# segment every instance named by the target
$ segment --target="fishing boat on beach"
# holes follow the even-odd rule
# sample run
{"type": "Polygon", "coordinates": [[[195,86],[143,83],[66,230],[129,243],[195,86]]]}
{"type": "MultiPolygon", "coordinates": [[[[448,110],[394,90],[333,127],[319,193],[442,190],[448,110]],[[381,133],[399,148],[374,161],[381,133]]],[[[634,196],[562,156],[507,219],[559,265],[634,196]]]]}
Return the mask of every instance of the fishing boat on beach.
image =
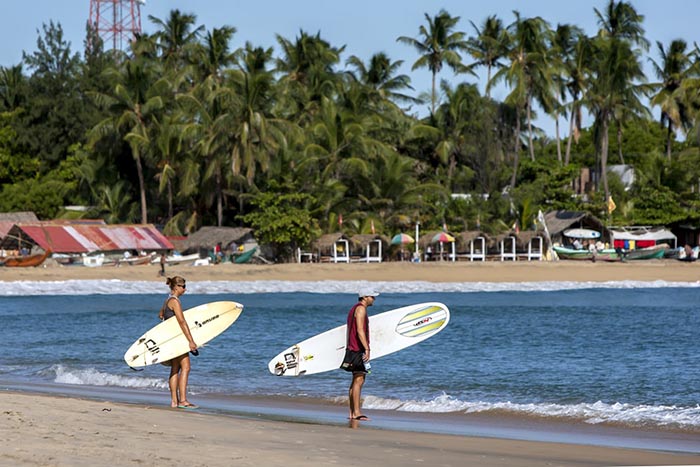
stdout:
{"type": "Polygon", "coordinates": [[[615,249],[605,249],[595,252],[595,254],[591,251],[587,249],[578,249],[561,246],[553,246],[553,249],[560,259],[572,260],[605,261],[618,261],[621,259],[615,249]]]}
{"type": "Polygon", "coordinates": [[[46,251],[46,252],[38,254],[23,256],[12,256],[0,259],[0,265],[7,267],[35,267],[40,265],[51,255],[51,251],[46,251]]]}

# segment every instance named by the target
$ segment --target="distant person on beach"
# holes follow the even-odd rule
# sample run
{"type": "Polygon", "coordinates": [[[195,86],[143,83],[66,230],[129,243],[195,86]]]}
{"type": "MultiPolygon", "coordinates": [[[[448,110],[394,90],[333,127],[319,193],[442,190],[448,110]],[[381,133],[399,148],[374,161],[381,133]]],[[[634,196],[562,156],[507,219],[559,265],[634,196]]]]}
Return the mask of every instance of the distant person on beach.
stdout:
{"type": "MultiPolygon", "coordinates": [[[[193,339],[183,313],[180,301],[180,297],[186,292],[186,280],[178,275],[171,278],[167,278],[166,284],[170,287],[170,293],[163,305],[160,311],[159,318],[165,320],[175,317],[184,335],[187,339],[189,343],[190,352],[196,352],[197,346],[193,339]]],[[[198,408],[195,404],[190,403],[187,399],[187,387],[189,374],[191,369],[189,354],[186,353],[170,360],[171,368],[169,379],[169,385],[171,396],[171,407],[176,408],[198,408]]]]}
{"type": "Polygon", "coordinates": [[[162,252],[160,258],[160,271],[159,275],[162,277],[165,277],[165,270],[166,260],[166,256],[165,252],[162,252]]]}
{"type": "Polygon", "coordinates": [[[347,319],[347,336],[345,365],[346,361],[350,362],[350,366],[343,366],[343,368],[352,371],[352,380],[349,390],[349,416],[350,420],[366,421],[370,419],[361,413],[361,393],[370,365],[370,337],[369,320],[367,308],[373,305],[376,297],[380,294],[373,290],[368,289],[359,291],[358,302],[349,311],[347,319]]]}

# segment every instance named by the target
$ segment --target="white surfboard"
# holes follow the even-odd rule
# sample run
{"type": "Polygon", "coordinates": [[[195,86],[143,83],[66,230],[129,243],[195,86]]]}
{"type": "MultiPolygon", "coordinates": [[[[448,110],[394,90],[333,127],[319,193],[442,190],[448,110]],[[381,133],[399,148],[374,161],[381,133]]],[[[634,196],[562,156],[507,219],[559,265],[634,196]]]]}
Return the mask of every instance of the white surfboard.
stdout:
{"type": "Polygon", "coordinates": [[[601,235],[600,232],[594,230],[581,228],[576,228],[572,229],[569,229],[564,232],[564,235],[571,238],[589,239],[593,239],[600,238],[601,235]]]}
{"type": "MultiPolygon", "coordinates": [[[[173,317],[158,324],[142,335],[125,353],[124,359],[129,366],[133,368],[164,362],[189,352],[189,344],[176,319],[173,317]]],[[[220,334],[236,321],[243,310],[243,305],[239,303],[230,301],[221,301],[201,305],[184,311],[183,313],[195,343],[200,347],[220,334]]]]}
{"type": "MultiPolygon", "coordinates": [[[[403,307],[375,315],[370,315],[369,319],[371,356],[372,360],[387,355],[418,343],[436,334],[447,326],[450,316],[448,308],[443,303],[431,302],[403,307]]],[[[268,365],[269,372],[279,376],[295,376],[308,375],[338,369],[344,359],[346,343],[346,324],[305,340],[286,349],[271,360],[268,365]]]]}

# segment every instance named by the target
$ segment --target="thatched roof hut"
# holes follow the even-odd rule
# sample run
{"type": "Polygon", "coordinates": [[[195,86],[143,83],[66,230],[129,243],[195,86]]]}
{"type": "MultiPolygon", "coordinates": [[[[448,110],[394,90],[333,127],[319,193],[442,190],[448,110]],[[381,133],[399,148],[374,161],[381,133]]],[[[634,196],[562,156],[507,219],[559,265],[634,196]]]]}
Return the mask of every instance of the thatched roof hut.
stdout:
{"type": "Polygon", "coordinates": [[[433,230],[431,231],[425,231],[420,233],[420,237],[418,243],[421,250],[425,251],[428,246],[433,244],[433,237],[437,234],[443,232],[440,230],[433,230]]]}
{"type": "Polygon", "coordinates": [[[183,253],[188,253],[197,252],[201,249],[208,250],[213,249],[216,244],[221,243],[223,250],[229,249],[233,244],[239,245],[246,244],[250,246],[257,246],[257,242],[254,237],[252,228],[236,227],[222,227],[206,226],[200,228],[198,231],[188,236],[186,240],[182,243],[183,253]]]}
{"type": "Polygon", "coordinates": [[[483,237],[488,245],[490,236],[485,233],[481,231],[475,230],[477,231],[467,231],[461,232],[455,235],[456,243],[456,247],[458,252],[462,252],[469,251],[470,247],[470,243],[475,239],[479,237],[483,237]]]}
{"type": "MultiPolygon", "coordinates": [[[[545,235],[543,231],[521,231],[515,235],[516,237],[516,246],[519,251],[526,251],[531,240],[538,237],[542,239],[542,245],[545,245],[546,240],[545,235]]],[[[535,240],[535,246],[539,247],[539,243],[535,240]]]]}
{"type": "Polygon", "coordinates": [[[339,232],[322,235],[318,238],[312,242],[311,247],[313,251],[327,252],[332,249],[333,245],[340,240],[347,240],[349,243],[350,241],[349,237],[343,233],[339,232]]]}
{"type": "Polygon", "coordinates": [[[348,236],[339,232],[323,235],[311,243],[312,251],[316,254],[319,261],[323,262],[327,261],[334,262],[350,262],[350,251],[352,248],[352,243],[348,236]]]}
{"type": "Polygon", "coordinates": [[[553,243],[563,243],[563,232],[570,228],[585,228],[601,232],[601,237],[605,240],[609,241],[610,233],[601,220],[594,216],[586,212],[580,211],[573,211],[560,210],[556,211],[549,211],[544,216],[546,225],[553,243]]]}
{"type": "Polygon", "coordinates": [[[390,239],[382,235],[376,234],[356,234],[351,237],[350,240],[353,250],[360,250],[364,255],[364,251],[369,244],[377,240],[381,241],[383,249],[385,248],[390,244],[390,239]]]}

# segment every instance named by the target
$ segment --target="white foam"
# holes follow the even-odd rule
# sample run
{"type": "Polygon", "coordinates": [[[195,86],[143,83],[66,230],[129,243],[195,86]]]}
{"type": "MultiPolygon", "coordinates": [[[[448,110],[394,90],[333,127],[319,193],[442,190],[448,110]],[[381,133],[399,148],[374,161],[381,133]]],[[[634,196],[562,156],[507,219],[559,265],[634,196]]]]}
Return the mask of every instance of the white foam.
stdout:
{"type": "MultiPolygon", "coordinates": [[[[544,282],[504,282],[500,283],[480,282],[436,282],[414,281],[371,282],[361,281],[188,281],[188,292],[199,294],[212,294],[233,293],[237,294],[270,293],[297,293],[301,292],[326,294],[355,293],[358,289],[370,285],[384,293],[487,292],[520,291],[555,291],[592,288],[613,289],[660,288],[693,288],[700,287],[700,282],[673,282],[659,280],[655,281],[619,281],[597,282],[548,281],[544,282]]],[[[0,281],[0,296],[71,295],[113,294],[162,294],[165,286],[162,282],[143,281],[98,280],[68,280],[64,281],[0,281]]]]}
{"type": "Polygon", "coordinates": [[[683,428],[700,428],[700,405],[684,407],[661,405],[638,405],[619,403],[610,404],[599,401],[594,403],[562,404],[535,403],[525,404],[506,402],[463,401],[445,394],[430,400],[410,400],[406,401],[369,396],[365,397],[363,407],[370,409],[393,410],[411,412],[442,413],[484,413],[492,411],[509,412],[515,414],[546,417],[579,419],[591,424],[610,423],[619,423],[637,426],[667,426],[683,428]]]}
{"type": "Polygon", "coordinates": [[[44,376],[53,377],[54,382],[63,384],[101,386],[110,386],[132,388],[149,388],[168,389],[167,382],[162,379],[133,376],[129,377],[102,372],[92,368],[78,369],[59,364],[50,367],[40,373],[44,376]]]}

